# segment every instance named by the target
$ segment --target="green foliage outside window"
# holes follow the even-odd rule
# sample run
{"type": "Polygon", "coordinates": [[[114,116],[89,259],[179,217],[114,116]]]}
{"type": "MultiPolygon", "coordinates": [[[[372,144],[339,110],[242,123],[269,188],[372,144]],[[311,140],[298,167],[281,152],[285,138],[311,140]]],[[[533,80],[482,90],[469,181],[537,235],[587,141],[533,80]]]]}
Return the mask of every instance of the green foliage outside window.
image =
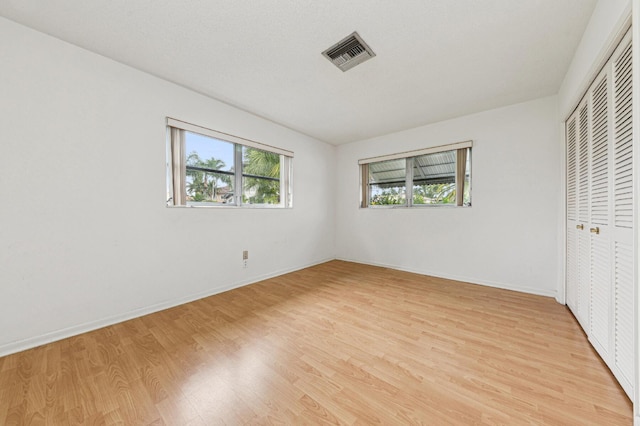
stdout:
{"type": "Polygon", "coordinates": [[[413,204],[455,204],[456,200],[456,187],[455,183],[445,183],[441,184],[424,185],[414,186],[413,193],[413,204]]]}
{"type": "Polygon", "coordinates": [[[405,204],[405,194],[404,187],[400,188],[387,188],[383,190],[379,193],[372,195],[370,201],[369,205],[400,205],[405,204]]]}
{"type": "Polygon", "coordinates": [[[188,166],[219,170],[225,168],[225,163],[221,160],[211,158],[204,160],[194,151],[189,154],[186,160],[187,169],[186,173],[187,177],[186,193],[190,200],[198,202],[209,201],[219,201],[218,199],[221,194],[218,193],[222,186],[228,192],[232,184],[232,177],[226,174],[197,170],[190,170],[188,166]]]}
{"type": "MultiPolygon", "coordinates": [[[[442,183],[444,184],[417,185],[413,187],[413,204],[455,204],[456,200],[456,194],[455,183],[442,183]]],[[[370,201],[369,205],[401,205],[405,204],[405,192],[403,186],[401,189],[395,188],[388,188],[384,189],[379,193],[372,195],[370,201]]]]}
{"type": "Polygon", "coordinates": [[[280,200],[280,155],[278,154],[248,147],[245,147],[243,151],[243,182],[244,189],[243,202],[254,204],[278,204],[280,200]],[[259,176],[273,179],[263,179],[255,176],[259,176]]]}
{"type": "MultiPolygon", "coordinates": [[[[280,200],[280,155],[256,149],[245,147],[243,154],[243,183],[244,189],[243,202],[253,204],[278,204],[280,200]]],[[[233,181],[233,176],[225,173],[219,173],[207,171],[189,169],[189,167],[196,167],[214,170],[222,170],[226,166],[223,161],[212,157],[203,161],[195,150],[188,155],[186,161],[187,169],[186,173],[187,177],[186,191],[189,199],[196,202],[223,202],[222,196],[230,193],[233,181]]]]}

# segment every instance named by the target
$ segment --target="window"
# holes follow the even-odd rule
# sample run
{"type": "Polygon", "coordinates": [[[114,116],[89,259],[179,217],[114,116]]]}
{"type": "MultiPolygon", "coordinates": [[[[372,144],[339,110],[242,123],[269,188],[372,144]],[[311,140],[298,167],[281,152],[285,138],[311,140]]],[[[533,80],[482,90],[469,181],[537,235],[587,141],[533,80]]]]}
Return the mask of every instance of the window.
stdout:
{"type": "Polygon", "coordinates": [[[431,206],[471,206],[471,155],[472,141],[362,160],[358,161],[361,168],[361,207],[401,206],[406,207],[431,206]]]}
{"type": "Polygon", "coordinates": [[[169,118],[167,122],[168,135],[167,152],[167,206],[226,206],[245,207],[249,206],[272,207],[292,207],[291,184],[291,173],[293,153],[288,151],[169,118]]]}
{"type": "Polygon", "coordinates": [[[246,146],[242,146],[243,169],[242,174],[243,202],[253,204],[279,204],[281,184],[280,177],[280,155],[267,151],[246,146]]]}
{"type": "Polygon", "coordinates": [[[190,202],[203,203],[226,203],[233,201],[234,187],[234,144],[195,133],[184,131],[183,136],[185,144],[186,162],[186,175],[185,184],[186,200],[190,202]]]}
{"type": "Polygon", "coordinates": [[[406,158],[398,159],[377,162],[368,164],[369,199],[369,205],[406,205],[406,158]]]}

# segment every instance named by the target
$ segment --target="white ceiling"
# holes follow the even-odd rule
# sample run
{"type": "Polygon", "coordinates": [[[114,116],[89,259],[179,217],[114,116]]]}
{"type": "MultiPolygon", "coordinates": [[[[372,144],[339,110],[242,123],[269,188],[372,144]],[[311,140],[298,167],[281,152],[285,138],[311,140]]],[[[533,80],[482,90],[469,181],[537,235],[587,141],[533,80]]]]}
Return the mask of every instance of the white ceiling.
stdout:
{"type": "Polygon", "coordinates": [[[269,1],[245,0],[225,1],[203,0],[1,0],[0,15],[79,46],[192,89],[329,143],[340,144],[372,137],[475,112],[549,95],[557,92],[597,0],[349,0],[285,0],[269,1]],[[378,56],[344,73],[329,62],[320,52],[356,30],[378,56]]]}

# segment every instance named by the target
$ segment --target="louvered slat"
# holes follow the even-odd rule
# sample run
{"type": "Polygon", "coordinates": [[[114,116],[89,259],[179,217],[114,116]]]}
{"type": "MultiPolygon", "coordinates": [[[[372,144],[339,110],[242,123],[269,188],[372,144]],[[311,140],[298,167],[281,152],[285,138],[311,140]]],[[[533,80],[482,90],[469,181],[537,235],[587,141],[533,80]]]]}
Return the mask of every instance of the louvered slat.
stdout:
{"type": "Polygon", "coordinates": [[[606,73],[592,92],[591,149],[591,190],[590,211],[591,223],[598,225],[607,225],[609,221],[609,152],[608,129],[608,84],[606,73]]]}
{"type": "Polygon", "coordinates": [[[615,247],[615,313],[614,317],[615,329],[615,363],[626,379],[631,383],[633,379],[633,301],[633,251],[631,245],[616,242],[615,247]]]}
{"type": "Polygon", "coordinates": [[[633,187],[633,167],[632,158],[633,154],[632,141],[632,76],[632,52],[630,41],[620,56],[613,63],[614,88],[614,168],[614,210],[615,226],[625,228],[633,228],[633,199],[632,195],[633,187]]]}
{"type": "Polygon", "coordinates": [[[569,120],[567,127],[567,216],[569,220],[576,220],[577,196],[577,181],[576,134],[576,119],[573,118],[569,120]]]}

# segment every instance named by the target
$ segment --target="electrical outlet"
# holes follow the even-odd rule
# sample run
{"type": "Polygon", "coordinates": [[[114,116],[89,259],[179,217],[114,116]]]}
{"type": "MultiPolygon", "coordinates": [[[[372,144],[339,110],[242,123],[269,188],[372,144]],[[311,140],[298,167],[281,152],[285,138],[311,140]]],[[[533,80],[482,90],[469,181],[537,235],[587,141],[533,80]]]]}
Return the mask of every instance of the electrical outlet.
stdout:
{"type": "Polygon", "coordinates": [[[243,268],[247,268],[248,266],[248,250],[244,250],[243,253],[243,268]]]}

